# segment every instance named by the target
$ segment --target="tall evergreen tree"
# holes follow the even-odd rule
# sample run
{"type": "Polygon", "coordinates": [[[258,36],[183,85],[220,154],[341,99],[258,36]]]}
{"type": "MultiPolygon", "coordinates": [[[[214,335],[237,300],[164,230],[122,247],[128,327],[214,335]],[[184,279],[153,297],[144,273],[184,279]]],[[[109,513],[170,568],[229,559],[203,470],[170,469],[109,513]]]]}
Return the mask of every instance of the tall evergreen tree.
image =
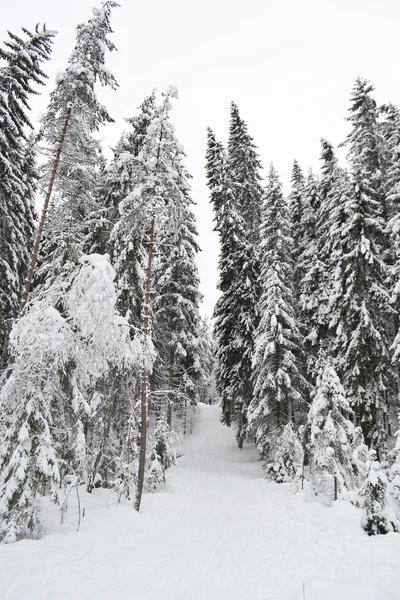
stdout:
{"type": "Polygon", "coordinates": [[[42,85],[46,76],[42,70],[42,63],[49,59],[54,33],[38,26],[33,33],[23,28],[26,40],[10,33],[4,48],[0,48],[0,59],[5,63],[0,68],[0,368],[7,355],[8,337],[12,322],[16,318],[22,297],[22,284],[27,271],[35,226],[34,198],[36,190],[37,174],[33,139],[27,133],[32,126],[28,117],[30,94],[37,93],[32,84],[42,85]]]}
{"type": "Polygon", "coordinates": [[[388,292],[385,286],[387,271],[382,259],[382,241],[383,225],[380,206],[375,199],[375,191],[369,187],[368,179],[364,179],[362,173],[358,172],[349,179],[343,179],[339,188],[341,203],[334,214],[331,233],[334,239],[332,261],[336,266],[334,277],[334,287],[330,304],[331,322],[335,335],[333,343],[337,359],[336,366],[357,419],[362,426],[367,443],[380,446],[384,440],[384,415],[386,411],[386,390],[390,375],[388,345],[386,326],[391,311],[388,292]]]}
{"type": "MultiPolygon", "coordinates": [[[[351,130],[346,139],[341,145],[348,148],[347,158],[352,172],[359,174],[369,187],[371,197],[377,204],[377,210],[385,221],[389,218],[389,206],[385,192],[385,184],[387,165],[385,158],[386,150],[386,144],[383,130],[378,121],[379,117],[379,111],[376,102],[370,94],[375,90],[369,80],[358,78],[353,86],[351,94],[351,105],[349,109],[350,114],[347,119],[351,124],[351,130]]],[[[388,240],[382,231],[381,236],[381,242],[384,253],[388,252],[388,240]]]]}
{"type": "Polygon", "coordinates": [[[379,448],[386,436],[387,389],[390,381],[388,325],[392,320],[393,311],[390,307],[387,285],[387,269],[383,260],[388,254],[388,241],[384,224],[388,216],[388,205],[385,195],[385,147],[382,129],[378,125],[378,109],[371,95],[373,87],[367,80],[357,79],[352,91],[349,121],[353,126],[344,144],[348,146],[348,158],[351,170],[351,178],[341,177],[335,187],[342,197],[338,206],[338,198],[331,198],[336,207],[332,214],[331,236],[333,240],[332,262],[336,264],[334,288],[331,305],[333,316],[331,323],[336,333],[335,346],[338,360],[337,368],[358,421],[362,426],[366,440],[379,448]]]}
{"type": "Polygon", "coordinates": [[[261,454],[276,450],[273,443],[288,423],[293,422],[295,412],[301,402],[301,378],[296,358],[300,337],[294,313],[293,284],[293,261],[291,253],[290,223],[288,207],[282,193],[281,183],[273,166],[271,165],[262,216],[261,239],[262,266],[261,273],[261,295],[259,310],[261,318],[256,332],[254,356],[253,360],[254,396],[248,410],[249,425],[261,454]]]}
{"type": "Polygon", "coordinates": [[[249,241],[257,248],[259,240],[259,233],[263,193],[260,171],[261,165],[253,138],[249,135],[247,124],[241,119],[237,105],[231,103],[230,124],[228,146],[228,161],[231,183],[237,204],[237,209],[244,221],[249,237],[249,241]]]}
{"type": "Polygon", "coordinates": [[[226,155],[222,143],[217,141],[214,133],[211,128],[207,128],[207,142],[206,161],[207,183],[210,193],[210,201],[213,207],[214,212],[215,230],[218,231],[223,210],[224,200],[226,193],[226,155]]]}
{"type": "Polygon", "coordinates": [[[41,261],[41,280],[47,278],[59,269],[61,265],[70,259],[75,260],[80,255],[87,235],[88,218],[91,213],[97,213],[100,207],[96,193],[103,161],[100,143],[94,136],[101,126],[112,121],[106,107],[99,102],[96,92],[96,83],[116,89],[117,85],[115,78],[105,66],[106,52],[115,50],[115,45],[108,39],[112,31],[110,24],[111,10],[118,5],[110,0],[102,3],[102,9],[93,8],[93,17],[77,27],[76,43],[65,71],[58,76],[47,110],[41,120],[40,140],[45,144],[44,151],[49,158],[44,165],[41,182],[44,189],[48,189],[48,184],[53,175],[54,159],[60,146],[60,140],[64,139],[53,190],[54,197],[44,229],[44,243],[39,253],[41,261]]]}
{"type": "Polygon", "coordinates": [[[138,177],[143,176],[143,169],[139,155],[145,143],[149,144],[146,136],[148,128],[156,117],[156,99],[153,92],[141,105],[137,116],[127,119],[131,129],[122,135],[114,151],[113,159],[102,174],[99,195],[103,208],[95,215],[94,228],[87,241],[91,252],[100,248],[102,252],[108,252],[115,267],[118,290],[118,307],[133,327],[132,332],[141,327],[141,320],[144,284],[145,254],[145,236],[140,195],[137,194],[138,177]]]}
{"type": "Polygon", "coordinates": [[[254,268],[254,248],[249,239],[245,221],[238,212],[238,205],[233,191],[234,187],[230,180],[225,156],[220,145],[215,145],[215,139],[209,131],[209,145],[207,155],[207,168],[209,185],[220,237],[219,284],[221,295],[214,309],[217,364],[216,373],[217,388],[222,401],[222,422],[229,426],[233,423],[237,429],[236,438],[241,448],[247,433],[247,409],[252,398],[253,390],[250,374],[254,342],[254,332],[257,322],[256,306],[258,297],[257,278],[254,268]]]}
{"type": "Polygon", "coordinates": [[[166,222],[159,235],[157,257],[154,270],[154,295],[153,304],[155,344],[159,351],[159,360],[155,367],[159,370],[158,386],[168,389],[168,403],[167,420],[170,427],[172,423],[172,409],[174,405],[178,407],[181,414],[185,415],[187,404],[196,404],[197,398],[196,384],[200,375],[199,369],[198,344],[200,322],[199,305],[201,298],[199,290],[199,279],[196,261],[196,253],[200,250],[197,240],[197,230],[190,195],[189,176],[183,165],[184,151],[176,138],[172,124],[168,120],[164,124],[162,153],[170,171],[174,172],[176,180],[168,200],[172,218],[166,222]]]}
{"type": "Polygon", "coordinates": [[[321,206],[320,187],[319,183],[315,176],[310,172],[304,189],[302,217],[300,224],[302,236],[298,259],[297,272],[301,277],[299,284],[299,316],[306,346],[308,353],[308,369],[310,373],[314,372],[315,361],[320,346],[326,336],[327,314],[327,307],[329,295],[329,279],[326,265],[321,259],[319,244],[320,233],[318,220],[317,216],[321,206]]]}
{"type": "Polygon", "coordinates": [[[293,240],[292,251],[292,255],[294,263],[294,275],[295,291],[299,289],[298,285],[302,277],[299,270],[299,256],[302,245],[302,226],[303,218],[302,214],[303,212],[305,180],[303,173],[298,162],[295,160],[293,164],[291,179],[291,191],[288,197],[288,202],[291,227],[291,236],[293,240]]]}

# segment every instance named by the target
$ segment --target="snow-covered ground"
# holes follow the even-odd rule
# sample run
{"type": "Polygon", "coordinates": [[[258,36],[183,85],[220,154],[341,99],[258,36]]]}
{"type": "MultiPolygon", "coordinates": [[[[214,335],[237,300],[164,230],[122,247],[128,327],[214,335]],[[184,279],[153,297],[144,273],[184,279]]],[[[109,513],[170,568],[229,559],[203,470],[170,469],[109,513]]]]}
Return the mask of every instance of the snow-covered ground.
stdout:
{"type": "Polygon", "coordinates": [[[40,541],[24,541],[8,546],[0,546],[0,600],[338,600],[400,600],[400,534],[369,538],[360,528],[360,511],[343,501],[329,507],[293,494],[289,486],[272,484],[265,480],[257,454],[250,446],[239,452],[235,444],[233,431],[219,424],[219,407],[201,405],[198,426],[186,443],[185,454],[171,471],[166,489],[144,496],[140,515],[129,505],[115,506],[115,497],[105,490],[97,490],[91,495],[81,491],[81,502],[85,512],[80,531],[76,532],[77,521],[76,502],[72,498],[64,526],[59,526],[57,509],[46,506],[47,535],[40,541]]]}

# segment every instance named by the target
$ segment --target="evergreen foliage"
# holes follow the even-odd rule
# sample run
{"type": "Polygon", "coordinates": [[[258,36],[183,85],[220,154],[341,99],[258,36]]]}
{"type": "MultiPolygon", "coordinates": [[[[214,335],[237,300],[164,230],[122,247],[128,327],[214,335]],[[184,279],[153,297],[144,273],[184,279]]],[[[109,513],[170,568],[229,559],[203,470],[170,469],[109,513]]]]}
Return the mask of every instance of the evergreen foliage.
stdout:
{"type": "Polygon", "coordinates": [[[330,303],[331,317],[330,325],[334,328],[335,337],[333,343],[336,359],[337,370],[343,382],[347,396],[363,429],[367,441],[378,446],[384,441],[383,416],[386,411],[386,397],[385,393],[390,373],[388,343],[386,325],[391,312],[389,294],[385,286],[387,271],[382,259],[382,248],[381,244],[383,224],[379,207],[374,199],[374,192],[369,186],[367,181],[359,173],[350,177],[347,189],[341,198],[342,202],[335,215],[335,220],[332,224],[333,246],[332,262],[337,264],[334,276],[334,288],[330,303]]]}
{"type": "Polygon", "coordinates": [[[254,262],[253,245],[249,243],[244,220],[239,213],[227,167],[226,157],[221,151],[216,154],[218,161],[209,166],[209,182],[212,200],[216,191],[219,195],[219,211],[214,200],[221,246],[219,264],[220,270],[219,287],[221,293],[214,310],[215,323],[214,328],[217,361],[216,376],[217,388],[221,396],[222,408],[222,422],[229,426],[233,423],[237,429],[236,436],[239,447],[242,447],[247,431],[247,409],[252,398],[253,390],[250,376],[254,339],[254,332],[257,321],[256,305],[258,296],[257,275],[254,270],[254,262]],[[211,167],[215,176],[210,178],[211,167]]]}
{"type": "Polygon", "coordinates": [[[241,119],[237,105],[233,103],[231,104],[228,149],[228,165],[231,183],[235,200],[237,204],[237,209],[244,221],[249,240],[256,250],[259,240],[259,233],[263,195],[263,190],[260,183],[261,179],[260,171],[261,165],[253,138],[249,135],[246,123],[241,119]]]}
{"type": "Polygon", "coordinates": [[[9,39],[0,50],[0,58],[4,63],[0,68],[0,282],[0,368],[4,363],[7,357],[8,338],[13,319],[17,316],[22,297],[22,287],[27,271],[35,226],[35,217],[34,199],[37,186],[37,176],[34,142],[28,131],[33,128],[28,117],[30,94],[36,94],[35,85],[43,85],[46,76],[42,69],[42,64],[49,59],[54,33],[38,26],[33,33],[23,28],[25,39],[9,32],[9,39]]]}
{"type": "Polygon", "coordinates": [[[332,364],[332,359],[320,358],[318,366],[318,372],[316,386],[312,393],[312,403],[308,412],[309,446],[306,453],[311,457],[310,466],[311,480],[316,490],[332,495],[334,488],[333,478],[336,478],[338,491],[354,489],[357,479],[357,469],[352,457],[352,448],[354,437],[354,425],[345,415],[351,416],[352,412],[343,388],[332,364]]]}
{"type": "Polygon", "coordinates": [[[289,422],[293,422],[295,412],[302,400],[300,389],[302,377],[299,371],[296,355],[299,346],[300,336],[294,313],[293,287],[293,262],[291,252],[290,224],[288,207],[282,193],[281,184],[275,169],[271,165],[262,216],[261,237],[262,268],[261,273],[261,296],[259,304],[260,321],[256,332],[254,356],[253,360],[254,396],[248,411],[249,424],[258,448],[263,455],[276,449],[271,448],[271,433],[275,438],[289,422]]]}
{"type": "Polygon", "coordinates": [[[76,260],[82,251],[87,231],[89,214],[98,212],[98,200],[96,192],[103,160],[100,142],[94,136],[102,125],[113,122],[105,106],[99,102],[96,92],[96,84],[117,89],[117,83],[114,77],[105,66],[106,51],[115,51],[115,45],[108,39],[112,31],[110,24],[111,10],[118,5],[110,0],[102,3],[102,9],[93,8],[93,17],[77,27],[76,43],[65,70],[57,78],[55,88],[50,95],[50,100],[47,110],[41,119],[40,140],[44,145],[43,151],[48,159],[42,167],[41,188],[47,189],[54,163],[54,159],[59,146],[66,120],[68,124],[53,190],[54,198],[49,210],[41,253],[41,280],[48,277],[69,259],[76,260]]]}

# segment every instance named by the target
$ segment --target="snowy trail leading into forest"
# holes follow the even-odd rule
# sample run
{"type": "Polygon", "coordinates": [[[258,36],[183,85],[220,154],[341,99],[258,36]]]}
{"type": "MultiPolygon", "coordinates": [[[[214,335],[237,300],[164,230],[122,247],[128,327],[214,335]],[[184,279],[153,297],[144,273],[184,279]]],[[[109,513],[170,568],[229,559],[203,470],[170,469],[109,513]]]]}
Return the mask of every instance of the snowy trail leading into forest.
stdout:
{"type": "Polygon", "coordinates": [[[289,488],[265,481],[257,454],[253,448],[237,449],[233,431],[219,424],[220,408],[201,405],[198,425],[185,444],[185,456],[180,458],[178,467],[171,469],[166,488],[156,493],[144,495],[141,514],[135,513],[131,506],[112,506],[113,496],[104,489],[91,495],[81,492],[81,502],[86,511],[79,533],[75,532],[77,519],[75,502],[71,502],[66,522],[62,528],[57,523],[57,511],[52,507],[46,507],[47,535],[40,541],[24,541],[0,548],[0,600],[199,600],[302,600],[304,583],[306,600],[400,600],[400,534],[368,538],[359,527],[360,511],[341,501],[330,508],[293,494],[289,488]]]}

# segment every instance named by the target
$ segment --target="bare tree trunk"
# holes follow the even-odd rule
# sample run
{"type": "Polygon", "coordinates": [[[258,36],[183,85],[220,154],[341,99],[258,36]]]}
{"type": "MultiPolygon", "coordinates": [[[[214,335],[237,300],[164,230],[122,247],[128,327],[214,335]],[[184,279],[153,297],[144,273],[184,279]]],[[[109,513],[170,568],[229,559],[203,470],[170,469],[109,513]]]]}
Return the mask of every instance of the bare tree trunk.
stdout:
{"type": "MultiPolygon", "coordinates": [[[[139,513],[143,489],[145,469],[147,432],[147,393],[148,379],[146,365],[146,358],[144,355],[141,376],[141,416],[140,439],[139,468],[138,466],[138,480],[135,503],[135,508],[139,513]]],[[[151,273],[154,240],[155,220],[154,215],[151,222],[147,272],[145,290],[145,301],[143,311],[143,329],[144,343],[146,346],[146,341],[149,331],[149,311],[150,295],[151,273]]]]}
{"type": "Polygon", "coordinates": [[[54,161],[48,188],[45,199],[33,250],[25,286],[25,290],[23,295],[23,299],[21,307],[21,311],[23,310],[28,300],[31,286],[33,278],[33,274],[37,260],[40,243],[42,238],[43,230],[48,208],[51,195],[57,171],[62,149],[64,143],[67,130],[71,114],[71,107],[68,107],[65,118],[62,130],[59,144],[54,161]]]}

